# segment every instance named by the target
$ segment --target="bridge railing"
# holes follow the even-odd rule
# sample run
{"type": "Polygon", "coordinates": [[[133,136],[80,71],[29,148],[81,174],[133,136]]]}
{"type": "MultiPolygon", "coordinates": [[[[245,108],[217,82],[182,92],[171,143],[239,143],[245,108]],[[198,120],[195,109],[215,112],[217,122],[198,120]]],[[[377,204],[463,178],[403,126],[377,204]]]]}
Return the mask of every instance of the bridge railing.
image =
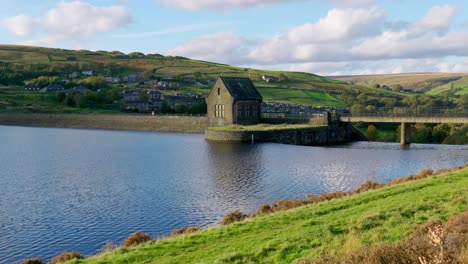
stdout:
{"type": "Polygon", "coordinates": [[[350,110],[339,110],[340,116],[343,117],[468,117],[468,105],[467,107],[451,108],[424,107],[411,108],[405,107],[379,108],[368,107],[366,108],[354,108],[350,110]]]}

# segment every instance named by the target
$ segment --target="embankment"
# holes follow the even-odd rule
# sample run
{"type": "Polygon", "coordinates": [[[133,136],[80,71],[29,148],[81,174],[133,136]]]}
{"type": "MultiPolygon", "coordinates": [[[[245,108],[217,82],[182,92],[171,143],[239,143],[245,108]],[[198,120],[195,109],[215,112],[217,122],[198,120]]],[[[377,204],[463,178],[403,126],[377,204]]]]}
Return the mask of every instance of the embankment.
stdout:
{"type": "Polygon", "coordinates": [[[461,214],[468,209],[468,169],[465,165],[464,169],[449,172],[426,178],[389,186],[383,188],[324,202],[311,204],[286,211],[281,211],[265,215],[261,215],[230,225],[211,228],[192,234],[157,240],[132,248],[122,248],[82,260],[75,260],[70,263],[291,263],[298,259],[307,258],[313,260],[325,253],[341,256],[345,256],[359,248],[389,243],[396,243],[407,236],[419,226],[434,220],[446,221],[450,216],[461,214]]]}
{"type": "Polygon", "coordinates": [[[134,115],[93,115],[71,114],[0,114],[0,125],[21,126],[46,127],[63,128],[76,128],[97,129],[120,130],[148,131],[171,132],[198,133],[203,133],[207,125],[207,118],[194,116],[164,116],[134,115]]]}
{"type": "Polygon", "coordinates": [[[216,141],[258,142],[271,142],[275,143],[299,145],[312,146],[333,144],[349,142],[356,138],[355,131],[351,126],[337,124],[335,125],[283,128],[265,130],[260,127],[257,131],[254,127],[248,130],[240,130],[227,128],[219,128],[215,127],[209,128],[205,131],[205,138],[209,140],[216,141]]]}

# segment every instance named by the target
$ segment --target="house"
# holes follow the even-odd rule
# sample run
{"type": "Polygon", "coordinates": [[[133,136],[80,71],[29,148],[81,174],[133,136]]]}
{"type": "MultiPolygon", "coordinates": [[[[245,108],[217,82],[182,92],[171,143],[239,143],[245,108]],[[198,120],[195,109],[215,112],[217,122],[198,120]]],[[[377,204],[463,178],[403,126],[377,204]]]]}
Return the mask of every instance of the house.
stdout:
{"type": "Polygon", "coordinates": [[[106,77],[104,78],[105,82],[110,83],[118,83],[120,82],[120,78],[119,77],[115,77],[109,76],[110,77],[106,77]]]}
{"type": "Polygon", "coordinates": [[[161,80],[166,81],[174,80],[176,77],[175,75],[169,74],[165,74],[167,75],[162,75],[161,78],[161,80]]]}
{"type": "Polygon", "coordinates": [[[263,75],[262,78],[262,80],[266,81],[268,83],[274,82],[278,81],[278,78],[273,76],[265,75],[263,75]]]}
{"type": "Polygon", "coordinates": [[[131,74],[124,77],[122,79],[123,82],[132,83],[137,83],[144,82],[144,78],[142,77],[140,73],[133,73],[135,74],[131,74]]]}
{"type": "Polygon", "coordinates": [[[131,101],[139,101],[140,99],[140,92],[135,90],[127,90],[129,89],[122,91],[123,100],[128,102],[131,101]]]}
{"type": "Polygon", "coordinates": [[[91,70],[83,70],[82,73],[82,75],[91,76],[93,75],[93,71],[91,70]]]}
{"type": "Polygon", "coordinates": [[[75,71],[76,72],[74,72],[70,74],[68,74],[68,77],[74,79],[79,77],[79,73],[75,71]]]}
{"type": "Polygon", "coordinates": [[[160,92],[153,90],[147,92],[148,98],[151,101],[159,101],[164,100],[164,95],[160,92]]]}
{"type": "Polygon", "coordinates": [[[248,125],[258,124],[260,120],[262,98],[250,79],[249,78],[229,77],[220,77],[212,88],[207,98],[208,120],[210,126],[223,126],[235,124],[248,125]]]}
{"type": "Polygon", "coordinates": [[[39,91],[41,90],[40,87],[36,86],[37,85],[28,84],[24,86],[24,89],[27,91],[39,91]]]}
{"type": "Polygon", "coordinates": [[[187,83],[195,83],[196,81],[197,80],[193,77],[183,77],[181,80],[182,82],[187,83]]]}
{"type": "Polygon", "coordinates": [[[63,91],[65,90],[64,86],[63,86],[59,84],[51,84],[41,89],[40,92],[44,92],[42,93],[49,92],[58,92],[63,91]]]}
{"type": "Polygon", "coordinates": [[[164,81],[159,81],[157,84],[157,88],[159,89],[166,90],[168,87],[168,83],[164,81]]]}
{"type": "Polygon", "coordinates": [[[90,91],[87,87],[81,86],[77,86],[73,88],[72,91],[74,92],[78,92],[83,94],[89,91],[90,91]]]}

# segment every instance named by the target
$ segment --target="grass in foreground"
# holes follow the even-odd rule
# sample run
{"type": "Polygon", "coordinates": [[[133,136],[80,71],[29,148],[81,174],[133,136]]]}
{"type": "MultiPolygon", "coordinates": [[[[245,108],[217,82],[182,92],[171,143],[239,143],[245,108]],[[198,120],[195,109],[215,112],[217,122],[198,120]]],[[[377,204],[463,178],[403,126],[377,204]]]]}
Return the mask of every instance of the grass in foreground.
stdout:
{"type": "Polygon", "coordinates": [[[393,244],[412,233],[418,226],[433,220],[446,221],[449,217],[466,211],[468,203],[468,167],[464,169],[420,180],[400,184],[339,199],[260,216],[230,225],[212,228],[198,233],[152,242],[133,248],[123,248],[86,259],[73,261],[70,263],[289,263],[302,258],[315,259],[326,253],[335,256],[344,256],[363,247],[388,243],[393,244]]]}

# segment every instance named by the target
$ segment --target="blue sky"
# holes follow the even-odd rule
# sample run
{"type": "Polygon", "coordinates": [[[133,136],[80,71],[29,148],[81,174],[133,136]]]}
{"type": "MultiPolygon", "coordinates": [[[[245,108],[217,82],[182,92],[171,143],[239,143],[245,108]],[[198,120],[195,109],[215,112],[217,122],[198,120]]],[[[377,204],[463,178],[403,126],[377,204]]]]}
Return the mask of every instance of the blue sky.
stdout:
{"type": "Polygon", "coordinates": [[[0,43],[28,45],[74,49],[136,51],[184,56],[192,58],[258,68],[304,71],[327,75],[415,72],[468,72],[468,1],[362,0],[141,0],[24,0],[8,1],[0,0],[2,8],[0,12],[0,43]]]}

